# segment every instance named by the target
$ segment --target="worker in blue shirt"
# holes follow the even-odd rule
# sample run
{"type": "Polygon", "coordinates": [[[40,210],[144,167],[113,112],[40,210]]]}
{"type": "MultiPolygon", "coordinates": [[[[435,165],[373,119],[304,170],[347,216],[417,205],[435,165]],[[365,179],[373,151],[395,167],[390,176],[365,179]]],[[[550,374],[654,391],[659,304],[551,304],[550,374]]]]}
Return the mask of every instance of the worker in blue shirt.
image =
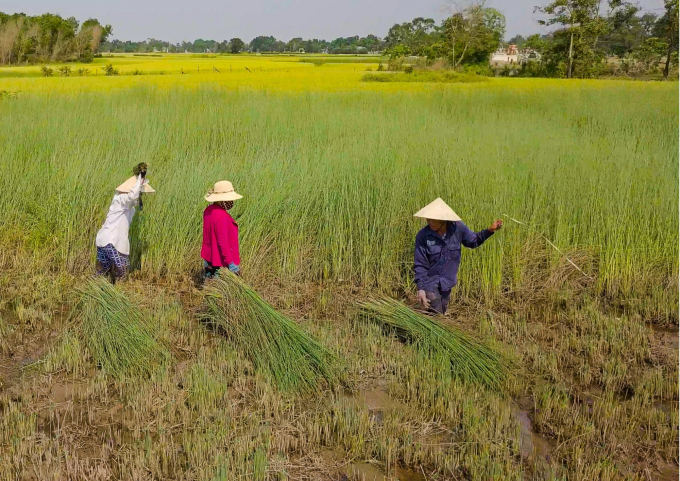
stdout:
{"type": "Polygon", "coordinates": [[[425,308],[441,314],[446,312],[450,298],[451,290],[457,283],[457,275],[461,257],[461,245],[470,248],[478,247],[504,224],[502,220],[495,220],[488,228],[476,233],[470,230],[459,217],[440,197],[436,199],[413,216],[427,219],[427,225],[416,234],[414,264],[415,281],[418,289],[418,301],[425,308]]]}

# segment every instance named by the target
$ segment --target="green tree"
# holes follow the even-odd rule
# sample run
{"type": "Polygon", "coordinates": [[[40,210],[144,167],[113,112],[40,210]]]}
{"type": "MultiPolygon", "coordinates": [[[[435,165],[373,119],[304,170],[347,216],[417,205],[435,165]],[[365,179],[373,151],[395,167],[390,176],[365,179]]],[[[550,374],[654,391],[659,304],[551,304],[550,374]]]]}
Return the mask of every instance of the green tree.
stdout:
{"type": "Polygon", "coordinates": [[[423,55],[430,61],[440,58],[446,58],[448,51],[448,46],[443,42],[435,42],[423,49],[421,53],[423,55]]]}
{"type": "Polygon", "coordinates": [[[394,48],[398,45],[404,45],[410,49],[413,53],[420,54],[422,50],[437,40],[439,30],[433,19],[429,18],[418,17],[411,21],[400,24],[396,24],[391,27],[385,39],[385,43],[388,49],[394,48]]]}
{"type": "Polygon", "coordinates": [[[524,45],[526,47],[534,50],[540,53],[544,53],[548,45],[548,40],[544,38],[539,34],[534,34],[527,37],[526,41],[524,45]]]}
{"type": "Polygon", "coordinates": [[[114,67],[111,63],[104,65],[103,69],[106,76],[115,76],[119,74],[119,71],[116,69],[114,67]]]}
{"type": "Polygon", "coordinates": [[[659,21],[658,30],[662,35],[666,43],[666,59],[663,74],[664,79],[668,79],[671,62],[674,52],[677,56],[679,44],[679,21],[678,8],[679,4],[678,0],[664,0],[665,14],[659,21]]]}
{"type": "Polygon", "coordinates": [[[646,70],[654,70],[658,67],[667,51],[667,43],[662,39],[651,37],[644,40],[640,46],[635,50],[634,55],[637,60],[643,64],[646,70]]]}
{"type": "Polygon", "coordinates": [[[113,32],[112,26],[108,24],[103,27],[98,20],[93,18],[91,18],[82,23],[81,30],[85,30],[85,29],[97,27],[101,28],[101,32],[99,37],[99,41],[100,45],[106,42],[110,36],[113,32]]]}
{"type": "Polygon", "coordinates": [[[632,53],[645,39],[653,36],[652,31],[657,20],[657,16],[652,13],[646,13],[641,16],[633,15],[627,18],[620,15],[612,18],[610,31],[600,38],[599,46],[604,49],[607,54],[623,58],[628,54],[632,53]]]}
{"type": "Polygon", "coordinates": [[[402,44],[398,44],[393,48],[386,51],[390,58],[390,59],[394,60],[400,58],[410,55],[410,49],[406,46],[402,44]]]}
{"type": "Polygon", "coordinates": [[[594,75],[598,66],[603,66],[606,54],[599,44],[601,39],[620,29],[629,22],[638,11],[638,7],[625,0],[607,0],[606,5],[607,14],[603,15],[605,0],[556,0],[544,7],[535,7],[535,11],[548,15],[547,19],[539,20],[539,24],[550,26],[557,25],[563,27],[553,32],[554,42],[551,46],[549,53],[554,63],[559,63],[563,61],[566,66],[566,77],[571,78],[576,74],[581,77],[588,77],[594,75]]]}
{"type": "Polygon", "coordinates": [[[290,52],[296,52],[301,48],[303,48],[304,42],[304,41],[301,37],[297,37],[290,40],[286,45],[286,49],[290,52]]]}
{"type": "Polygon", "coordinates": [[[585,37],[588,32],[595,30],[591,25],[599,14],[600,0],[556,0],[544,7],[536,7],[534,10],[552,17],[546,20],[538,20],[539,24],[548,26],[557,25],[561,25],[564,27],[555,35],[558,37],[568,36],[568,57],[567,78],[572,78],[575,52],[580,43],[587,43],[585,37]]]}
{"type": "Polygon", "coordinates": [[[260,52],[270,52],[275,51],[275,45],[277,41],[273,36],[259,36],[250,41],[250,47],[251,51],[260,52]]]}
{"type": "Polygon", "coordinates": [[[513,44],[517,46],[520,49],[524,48],[527,40],[524,36],[520,35],[516,35],[509,40],[508,39],[508,44],[513,45],[513,44]]]}
{"type": "Polygon", "coordinates": [[[488,62],[489,57],[498,47],[505,33],[505,16],[497,10],[492,8],[486,8],[481,4],[474,4],[455,12],[443,22],[442,29],[450,43],[452,64],[455,68],[464,63],[476,64],[488,62]]]}

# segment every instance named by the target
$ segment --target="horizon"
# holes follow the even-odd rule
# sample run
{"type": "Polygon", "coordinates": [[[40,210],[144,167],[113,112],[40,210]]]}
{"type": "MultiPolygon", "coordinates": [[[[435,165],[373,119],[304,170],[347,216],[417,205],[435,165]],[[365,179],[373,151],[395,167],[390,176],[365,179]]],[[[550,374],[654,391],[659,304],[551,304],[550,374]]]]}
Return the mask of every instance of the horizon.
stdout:
{"type": "MultiPolygon", "coordinates": [[[[57,7],[49,0],[5,0],[1,11],[8,14],[23,13],[33,16],[48,13],[57,14],[65,18],[74,17],[81,23],[89,18],[96,18],[103,24],[111,24],[114,30],[109,40],[140,42],[150,39],[162,40],[175,44],[199,39],[221,41],[237,37],[248,43],[258,36],[272,36],[285,42],[297,37],[331,41],[335,38],[374,35],[384,38],[392,25],[408,22],[418,17],[433,18],[438,25],[446,16],[447,0],[423,0],[416,5],[408,0],[377,0],[367,6],[356,0],[339,5],[335,2],[303,0],[255,0],[248,5],[238,4],[230,0],[221,3],[211,0],[190,11],[168,10],[168,4],[159,0],[149,0],[145,2],[120,1],[115,5],[91,5],[82,0],[62,0],[57,7]],[[257,20],[247,21],[259,15],[257,20]],[[166,15],[157,15],[162,10],[166,15]]],[[[516,35],[546,34],[552,30],[537,23],[541,15],[533,12],[535,4],[546,5],[547,0],[518,0],[511,5],[501,0],[489,0],[485,5],[498,10],[506,16],[506,32],[503,40],[508,40],[516,35]]],[[[647,0],[636,2],[643,12],[663,14],[663,0],[647,0]]],[[[170,10],[182,5],[170,5],[170,10]]]]}

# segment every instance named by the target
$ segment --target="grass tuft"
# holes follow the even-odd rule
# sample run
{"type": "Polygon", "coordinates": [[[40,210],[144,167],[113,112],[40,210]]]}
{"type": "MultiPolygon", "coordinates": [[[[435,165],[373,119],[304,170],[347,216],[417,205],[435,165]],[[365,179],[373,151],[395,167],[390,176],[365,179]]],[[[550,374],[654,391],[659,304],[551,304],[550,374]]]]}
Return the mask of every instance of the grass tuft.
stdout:
{"type": "Polygon", "coordinates": [[[81,297],[77,307],[82,322],[81,327],[84,341],[96,362],[107,373],[117,378],[130,377],[148,377],[169,358],[169,353],[157,340],[139,308],[104,278],[93,278],[80,291],[81,297]]]}
{"type": "Polygon", "coordinates": [[[370,73],[366,74],[362,77],[362,82],[420,82],[443,83],[468,83],[485,82],[489,80],[488,78],[473,74],[461,74],[454,72],[417,71],[410,73],[403,72],[395,73],[374,74],[370,73]]]}
{"type": "Polygon", "coordinates": [[[236,276],[228,274],[209,283],[204,292],[205,306],[204,320],[222,328],[238,350],[244,354],[263,375],[275,384],[281,391],[292,391],[307,394],[318,391],[323,379],[330,386],[336,385],[340,380],[340,363],[337,357],[303,330],[293,321],[279,313],[255,292],[236,276]]]}
{"type": "Polygon", "coordinates": [[[469,335],[443,325],[432,318],[416,313],[398,301],[388,298],[382,298],[359,304],[362,317],[395,331],[401,337],[412,343],[420,353],[438,362],[450,362],[453,376],[463,381],[479,384],[498,390],[507,373],[507,361],[499,354],[469,335]]]}

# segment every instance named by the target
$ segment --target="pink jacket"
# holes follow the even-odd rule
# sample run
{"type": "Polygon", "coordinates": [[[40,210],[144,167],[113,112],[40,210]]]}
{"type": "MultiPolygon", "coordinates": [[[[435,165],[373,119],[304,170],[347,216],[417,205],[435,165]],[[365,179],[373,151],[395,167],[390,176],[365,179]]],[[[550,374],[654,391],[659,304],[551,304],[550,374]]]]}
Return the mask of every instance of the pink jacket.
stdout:
{"type": "Polygon", "coordinates": [[[239,265],[240,261],[238,241],[238,226],[234,220],[226,210],[216,204],[211,204],[205,210],[203,216],[203,242],[200,256],[214,267],[227,267],[231,264],[239,265]]]}

